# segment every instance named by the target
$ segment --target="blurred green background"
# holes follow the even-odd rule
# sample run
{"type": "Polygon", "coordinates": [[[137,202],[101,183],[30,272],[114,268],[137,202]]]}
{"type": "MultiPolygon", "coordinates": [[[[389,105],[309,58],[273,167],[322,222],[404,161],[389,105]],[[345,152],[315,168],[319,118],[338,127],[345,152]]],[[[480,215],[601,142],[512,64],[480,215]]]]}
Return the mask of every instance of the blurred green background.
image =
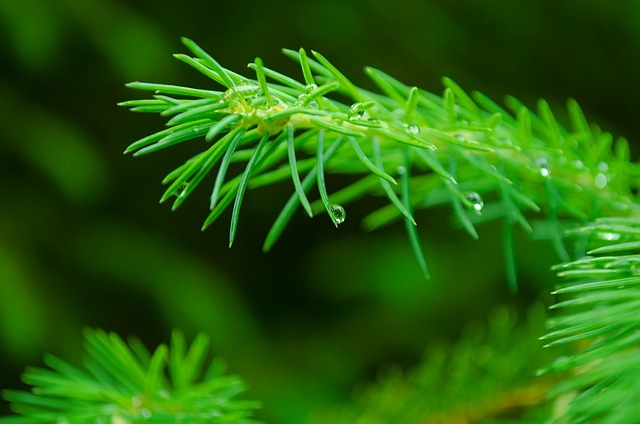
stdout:
{"type": "MultiPolygon", "coordinates": [[[[371,234],[362,233],[358,221],[376,204],[365,202],[349,207],[347,221],[336,231],[328,218],[297,216],[271,254],[261,253],[262,239],[292,188],[289,184],[247,193],[235,246],[227,249],[228,215],[203,234],[198,230],[207,213],[207,190],[202,189],[175,214],[159,203],[162,177],[198,149],[195,144],[136,159],[121,153],[130,142],[160,129],[164,122],[156,116],[132,114],[115,103],[146,95],[123,87],[132,80],[206,86],[208,81],[170,56],[183,50],[178,37],[190,36],[228,68],[242,73],[255,56],[262,57],[266,65],[297,77],[298,67],[281,56],[280,47],[320,50],[357,83],[372,88],[361,71],[364,65],[380,68],[407,83],[441,93],[440,76],[450,76],[468,90],[477,89],[497,100],[511,93],[533,107],[538,96],[561,108],[568,97],[576,97],[590,118],[615,134],[638,140],[637,100],[640,96],[640,1],[601,1],[383,1],[181,2],[102,0],[6,0],[0,4],[0,254],[0,388],[20,388],[19,374],[26,365],[38,365],[45,350],[77,362],[81,354],[81,329],[88,325],[139,337],[150,346],[167,341],[172,327],[193,335],[201,330],[211,334],[215,348],[251,386],[250,396],[266,403],[260,417],[272,423],[301,423],[318,406],[345,401],[356,383],[370,378],[386,363],[415,364],[432,340],[455,339],[466,322],[484,318],[497,304],[512,304],[523,308],[547,293],[553,283],[547,268],[557,260],[548,244],[518,234],[519,295],[510,295],[505,284],[499,225],[482,225],[478,243],[458,231],[451,231],[449,210],[423,212],[417,216],[432,271],[432,281],[423,281],[400,224],[371,234]]],[[[339,178],[328,181],[339,189],[339,178]]],[[[0,414],[9,411],[2,402],[0,414]]]]}

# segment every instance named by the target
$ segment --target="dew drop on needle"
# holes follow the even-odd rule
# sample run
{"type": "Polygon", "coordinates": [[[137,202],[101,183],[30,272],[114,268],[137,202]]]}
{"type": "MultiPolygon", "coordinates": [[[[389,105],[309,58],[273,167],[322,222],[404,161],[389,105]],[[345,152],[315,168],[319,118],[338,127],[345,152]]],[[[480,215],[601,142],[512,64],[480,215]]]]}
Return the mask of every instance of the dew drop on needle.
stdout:
{"type": "Polygon", "coordinates": [[[411,134],[416,134],[416,135],[420,133],[420,128],[416,125],[408,125],[406,128],[407,132],[411,134]]]}
{"type": "Polygon", "coordinates": [[[304,87],[306,95],[307,94],[309,94],[318,88],[318,86],[317,85],[312,83],[313,84],[309,84],[304,87]]]}
{"type": "Polygon", "coordinates": [[[469,192],[464,194],[464,196],[466,200],[470,203],[472,208],[477,212],[480,213],[482,210],[484,206],[484,202],[482,198],[478,193],[474,192],[469,192]]]}
{"type": "Polygon", "coordinates": [[[363,118],[366,111],[365,106],[361,103],[357,102],[359,103],[354,103],[351,107],[349,112],[348,115],[349,120],[359,120],[363,118]]]}
{"type": "Polygon", "coordinates": [[[346,212],[344,208],[340,205],[336,204],[331,204],[330,207],[330,212],[332,215],[334,219],[337,224],[340,224],[344,222],[346,218],[346,212]]]}
{"type": "Polygon", "coordinates": [[[535,165],[537,166],[539,174],[543,177],[549,177],[551,173],[551,167],[549,161],[545,158],[540,158],[535,161],[535,165]]]}

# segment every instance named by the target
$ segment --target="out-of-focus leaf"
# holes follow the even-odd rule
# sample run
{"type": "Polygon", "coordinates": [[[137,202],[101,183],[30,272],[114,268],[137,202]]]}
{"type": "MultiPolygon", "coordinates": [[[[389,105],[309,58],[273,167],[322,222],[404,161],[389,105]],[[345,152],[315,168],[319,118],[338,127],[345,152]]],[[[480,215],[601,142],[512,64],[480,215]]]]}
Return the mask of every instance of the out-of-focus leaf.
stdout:
{"type": "Polygon", "coordinates": [[[24,260],[24,253],[19,250],[10,248],[0,240],[0,341],[7,353],[18,358],[37,357],[42,342],[47,330],[46,306],[38,291],[38,285],[24,260]]]}

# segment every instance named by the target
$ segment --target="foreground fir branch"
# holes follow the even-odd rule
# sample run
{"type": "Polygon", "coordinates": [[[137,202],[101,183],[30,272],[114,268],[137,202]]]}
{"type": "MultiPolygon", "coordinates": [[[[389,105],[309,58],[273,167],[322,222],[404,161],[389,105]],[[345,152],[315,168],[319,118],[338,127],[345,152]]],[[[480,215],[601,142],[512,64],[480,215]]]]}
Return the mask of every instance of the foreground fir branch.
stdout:
{"type": "Polygon", "coordinates": [[[1,424],[130,424],[146,422],[171,423],[215,423],[258,424],[248,418],[259,405],[255,402],[233,399],[245,390],[245,384],[237,377],[224,375],[225,365],[219,361],[214,361],[207,365],[205,361],[208,349],[208,338],[203,335],[197,336],[191,346],[187,346],[181,333],[173,332],[170,349],[162,345],[151,354],[137,339],[127,345],[117,334],[88,330],[86,334],[86,349],[89,355],[85,363],[85,370],[77,368],[51,355],[45,356],[45,362],[51,369],[29,368],[23,376],[24,381],[33,386],[33,392],[3,391],[3,397],[10,402],[13,410],[20,416],[0,417],[1,424]]]}
{"type": "Polygon", "coordinates": [[[301,205],[309,217],[324,211],[336,226],[346,219],[345,206],[367,195],[387,196],[390,204],[369,214],[362,223],[369,230],[403,219],[413,248],[426,275],[427,270],[416,231],[414,211],[448,203],[461,226],[474,238],[478,237],[474,224],[483,220],[503,219],[508,253],[514,225],[532,231],[525,213],[543,211],[557,230],[552,238],[563,260],[570,260],[561,241],[558,219],[563,216],[583,222],[602,216],[637,214],[638,207],[632,200],[631,190],[638,187],[638,168],[630,163],[628,143],[588,123],[576,102],[570,99],[568,109],[571,125],[568,129],[558,122],[547,103],[541,100],[536,114],[513,98],[507,98],[507,111],[480,93],[469,94],[445,77],[442,97],[407,85],[374,68],[365,69],[382,94],[357,87],[319,52],[309,59],[304,50],[283,52],[301,65],[301,81],[265,67],[259,58],[249,65],[256,78],[248,78],[226,69],[191,40],[182,39],[194,56],[179,54],[175,56],[211,79],[221,90],[135,82],[130,87],[154,92],[151,99],[122,102],[134,111],[159,113],[169,118],[166,129],[136,141],[126,151],[139,156],[194,139],[203,139],[204,150],[169,173],[163,182],[169,186],[160,201],[173,200],[173,209],[178,208],[211,171],[217,175],[211,191],[209,216],[204,221],[203,230],[231,207],[230,246],[235,238],[245,190],[290,179],[293,191],[266,237],[263,250],[269,250],[280,237],[292,215],[301,205]],[[358,180],[344,188],[327,187],[325,174],[353,174],[358,180]],[[235,176],[226,175],[231,162],[245,163],[243,172],[235,176]],[[352,100],[345,104],[332,98],[333,93],[352,100]],[[310,201],[312,187],[317,187],[318,200],[310,201]]]}
{"type": "Polygon", "coordinates": [[[557,266],[559,274],[566,282],[555,291],[564,299],[554,306],[559,314],[548,320],[551,332],[542,339],[549,341],[548,346],[572,345],[576,353],[569,356],[560,356],[549,366],[542,370],[543,374],[560,371],[568,371],[570,376],[555,387],[551,395],[565,401],[570,400],[569,406],[562,408],[556,423],[580,423],[585,422],[601,424],[626,423],[637,423],[640,416],[640,219],[604,218],[570,233],[591,249],[586,256],[576,261],[557,266]]]}
{"type": "Polygon", "coordinates": [[[517,315],[504,307],[493,314],[485,328],[479,325],[468,327],[458,343],[453,346],[441,346],[429,348],[417,369],[404,373],[396,369],[383,375],[376,384],[359,392],[353,404],[327,412],[319,412],[311,423],[353,424],[410,423],[453,424],[493,422],[497,424],[518,422],[543,423],[551,408],[545,397],[553,381],[549,377],[536,379],[532,378],[536,367],[545,364],[549,359],[549,353],[542,350],[531,336],[542,331],[544,312],[540,306],[532,309],[524,324],[517,325],[517,315]]]}

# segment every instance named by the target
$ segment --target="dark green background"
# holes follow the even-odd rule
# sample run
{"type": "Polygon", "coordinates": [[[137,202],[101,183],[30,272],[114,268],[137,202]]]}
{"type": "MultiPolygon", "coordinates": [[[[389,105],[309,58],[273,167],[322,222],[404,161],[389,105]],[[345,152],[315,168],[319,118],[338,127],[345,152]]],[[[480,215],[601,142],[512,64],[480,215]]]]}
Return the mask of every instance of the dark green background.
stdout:
{"type": "MultiPolygon", "coordinates": [[[[83,326],[102,327],[125,336],[135,334],[151,347],[168,339],[171,328],[181,328],[190,336],[201,330],[211,334],[216,352],[230,360],[231,370],[244,376],[252,386],[250,396],[266,403],[261,417],[273,423],[301,423],[315,407],[345,400],[354,384],[371,377],[387,363],[415,364],[431,339],[454,339],[466,321],[483,318],[496,304],[509,303],[524,306],[550,290],[549,267],[556,259],[546,243],[530,241],[521,233],[517,248],[522,287],[518,296],[509,295],[504,278],[498,225],[480,227],[480,242],[471,242],[461,231],[450,231],[450,211],[437,210],[417,215],[433,277],[428,283],[422,279],[400,225],[369,234],[360,231],[358,220],[379,203],[364,201],[349,208],[347,220],[337,231],[326,216],[296,218],[272,253],[261,254],[262,239],[292,188],[289,184],[247,193],[235,247],[227,249],[228,215],[203,234],[198,230],[207,213],[207,190],[205,186],[175,214],[157,202],[162,192],[161,178],[198,148],[197,143],[137,159],[121,154],[127,144],[162,127],[163,123],[157,116],[137,115],[115,106],[116,102],[146,95],[125,88],[123,83],[136,80],[206,86],[208,81],[170,56],[183,50],[178,37],[192,37],[225,66],[240,73],[258,55],[271,67],[298,77],[299,69],[280,54],[281,47],[318,49],[358,84],[372,87],[362,72],[363,65],[378,67],[408,83],[441,93],[440,76],[450,76],[468,90],[477,89],[498,100],[511,93],[533,107],[538,96],[547,98],[562,118],[565,99],[575,96],[591,119],[618,135],[638,140],[637,100],[640,96],[640,1],[413,1],[235,2],[84,0],[5,0],[0,3],[0,384],[1,388],[20,388],[19,373],[27,365],[38,364],[45,350],[78,361],[83,326]]],[[[339,189],[340,179],[329,179],[330,188],[339,189]]]]}

